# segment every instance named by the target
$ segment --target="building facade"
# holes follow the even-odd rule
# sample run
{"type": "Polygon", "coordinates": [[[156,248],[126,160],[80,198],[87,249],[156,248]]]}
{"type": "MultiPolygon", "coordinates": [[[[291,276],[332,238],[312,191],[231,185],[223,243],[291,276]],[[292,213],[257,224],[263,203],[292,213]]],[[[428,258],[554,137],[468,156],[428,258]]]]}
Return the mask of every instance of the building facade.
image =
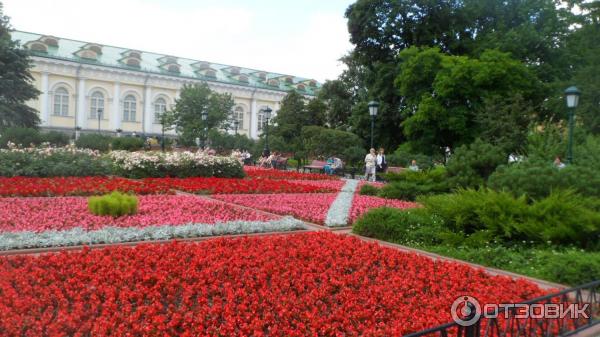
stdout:
{"type": "MultiPolygon", "coordinates": [[[[153,53],[18,31],[12,31],[12,39],[20,41],[22,47],[29,49],[34,66],[31,71],[36,87],[41,92],[40,97],[27,103],[39,112],[42,128],[50,130],[73,131],[77,130],[110,133],[136,134],[149,136],[161,134],[162,128],[158,118],[164,111],[173,107],[184,84],[207,83],[212,90],[222,93],[231,93],[235,103],[230,115],[231,120],[237,120],[237,132],[257,139],[264,127],[264,109],[271,108],[275,116],[280,107],[280,103],[288,91],[295,90],[310,98],[318,92],[321,85],[314,80],[292,76],[153,53]]],[[[232,127],[228,132],[235,132],[232,127]]]]}

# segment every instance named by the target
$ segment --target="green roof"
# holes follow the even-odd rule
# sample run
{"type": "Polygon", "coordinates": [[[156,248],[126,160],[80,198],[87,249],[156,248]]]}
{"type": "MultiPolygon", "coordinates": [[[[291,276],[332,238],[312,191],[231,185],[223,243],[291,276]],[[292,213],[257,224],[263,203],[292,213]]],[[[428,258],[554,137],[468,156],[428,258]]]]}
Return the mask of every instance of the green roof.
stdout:
{"type": "Polygon", "coordinates": [[[233,66],[154,53],[111,46],[56,37],[20,31],[11,31],[12,39],[20,42],[21,46],[26,46],[35,41],[42,42],[46,48],[46,51],[29,49],[30,53],[35,56],[58,59],[81,63],[98,65],[148,73],[152,73],[184,78],[202,80],[210,82],[217,82],[286,92],[292,90],[308,95],[315,95],[321,84],[313,80],[295,76],[233,66]],[[96,58],[84,58],[77,55],[90,46],[101,46],[101,53],[96,54],[96,58]],[[129,52],[136,52],[141,54],[141,60],[138,67],[126,64],[129,52]],[[167,57],[175,58],[179,71],[168,71],[168,63],[165,63],[167,57]],[[49,37],[58,40],[58,46],[54,46],[50,43],[45,43],[44,39],[49,37]],[[206,69],[200,70],[199,65],[206,62],[209,70],[213,70],[214,74],[207,74],[206,69]],[[239,74],[232,72],[234,68],[239,69],[239,74]]]}

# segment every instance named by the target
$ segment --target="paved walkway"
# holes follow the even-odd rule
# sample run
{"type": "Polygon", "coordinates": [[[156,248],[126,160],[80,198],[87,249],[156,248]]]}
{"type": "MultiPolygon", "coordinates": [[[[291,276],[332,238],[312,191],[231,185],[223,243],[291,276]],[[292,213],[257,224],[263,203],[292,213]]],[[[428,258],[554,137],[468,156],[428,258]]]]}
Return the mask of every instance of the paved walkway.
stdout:
{"type": "Polygon", "coordinates": [[[359,180],[348,179],[336,198],[330,206],[325,222],[326,225],[330,227],[335,227],[346,226],[348,223],[349,214],[353,203],[355,193],[359,183],[359,180]]]}

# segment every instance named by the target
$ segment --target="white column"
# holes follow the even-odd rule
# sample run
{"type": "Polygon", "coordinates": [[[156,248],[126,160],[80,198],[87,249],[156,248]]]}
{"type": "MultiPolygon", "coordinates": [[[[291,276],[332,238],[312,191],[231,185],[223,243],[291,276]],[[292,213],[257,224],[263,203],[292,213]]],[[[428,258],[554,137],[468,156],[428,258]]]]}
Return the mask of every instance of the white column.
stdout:
{"type": "Polygon", "coordinates": [[[87,128],[87,121],[88,117],[86,112],[85,103],[86,92],[85,91],[85,78],[79,78],[78,86],[77,107],[77,125],[83,129],[87,128]]]}
{"type": "Polygon", "coordinates": [[[145,92],[144,113],[145,114],[144,121],[144,130],[146,133],[150,133],[154,130],[152,130],[153,123],[154,117],[153,119],[152,99],[151,94],[152,96],[152,89],[150,86],[146,86],[145,92]]]}
{"type": "Polygon", "coordinates": [[[40,118],[42,126],[49,126],[49,91],[48,72],[42,72],[41,83],[41,90],[42,92],[40,96],[40,105],[41,103],[40,112],[40,118]]]}
{"type": "Polygon", "coordinates": [[[250,134],[250,138],[257,139],[258,137],[258,120],[257,115],[258,111],[256,99],[252,99],[251,107],[250,126],[250,131],[249,129],[250,134]]]}
{"type": "Polygon", "coordinates": [[[116,131],[116,129],[120,129],[121,127],[121,120],[120,97],[120,85],[119,81],[114,83],[114,88],[112,106],[112,112],[111,121],[112,121],[111,125],[112,131],[116,131]]]}

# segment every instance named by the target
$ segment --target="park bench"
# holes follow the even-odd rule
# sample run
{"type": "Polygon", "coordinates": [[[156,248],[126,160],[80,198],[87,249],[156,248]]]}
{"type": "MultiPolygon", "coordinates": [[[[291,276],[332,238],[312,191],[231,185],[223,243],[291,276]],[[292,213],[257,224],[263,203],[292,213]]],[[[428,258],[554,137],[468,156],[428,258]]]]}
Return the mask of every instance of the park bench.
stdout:
{"type": "Polygon", "coordinates": [[[389,166],[387,169],[386,173],[400,173],[404,171],[406,169],[403,167],[395,167],[389,166]]]}
{"type": "Polygon", "coordinates": [[[311,172],[314,170],[322,171],[324,170],[324,166],[328,164],[327,163],[326,161],[312,160],[312,162],[308,165],[303,166],[303,172],[307,172],[305,171],[308,170],[311,172]]]}

